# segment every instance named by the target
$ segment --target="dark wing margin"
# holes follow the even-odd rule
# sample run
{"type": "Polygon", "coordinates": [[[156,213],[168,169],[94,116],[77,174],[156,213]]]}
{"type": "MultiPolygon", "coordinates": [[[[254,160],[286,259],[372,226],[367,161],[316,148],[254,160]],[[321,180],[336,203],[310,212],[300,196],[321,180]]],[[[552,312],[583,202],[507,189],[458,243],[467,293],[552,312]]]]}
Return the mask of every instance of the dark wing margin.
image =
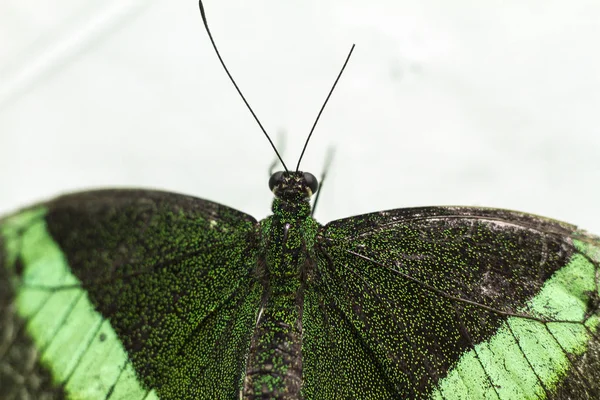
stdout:
{"type": "Polygon", "coordinates": [[[234,398],[239,390],[252,327],[256,318],[261,292],[253,273],[256,265],[256,221],[250,216],[210,201],[164,192],[140,190],[104,190],[67,195],[0,220],[0,398],[60,398],[64,397],[114,399],[191,398],[234,398]]]}
{"type": "Polygon", "coordinates": [[[568,224],[528,214],[494,209],[459,207],[429,207],[386,211],[333,221],[320,229],[317,239],[317,268],[306,289],[304,327],[306,334],[303,345],[305,385],[303,389],[308,398],[356,398],[385,399],[398,398],[475,399],[600,398],[600,305],[599,280],[600,240],[568,224]]]}

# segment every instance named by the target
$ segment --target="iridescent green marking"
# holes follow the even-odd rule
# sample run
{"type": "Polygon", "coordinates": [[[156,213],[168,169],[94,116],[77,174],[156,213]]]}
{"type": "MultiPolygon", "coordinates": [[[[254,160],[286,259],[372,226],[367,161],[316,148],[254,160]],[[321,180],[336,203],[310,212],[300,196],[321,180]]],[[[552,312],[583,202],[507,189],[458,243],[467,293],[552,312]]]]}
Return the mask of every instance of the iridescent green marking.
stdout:
{"type": "Polygon", "coordinates": [[[77,278],[71,273],[63,253],[47,231],[44,216],[47,210],[43,207],[19,213],[3,222],[1,233],[5,240],[7,265],[16,294],[15,304],[19,315],[26,320],[26,330],[40,351],[40,362],[51,371],[55,385],[63,386],[72,399],[106,399],[110,392],[110,399],[157,399],[156,393],[142,388],[128,360],[127,354],[109,322],[96,312],[77,278]],[[22,264],[22,271],[17,271],[17,260],[22,264]]]}
{"type": "MultiPolygon", "coordinates": [[[[596,289],[596,267],[584,255],[576,253],[567,265],[559,270],[546,282],[541,290],[522,311],[542,320],[569,321],[565,322],[547,322],[517,317],[509,317],[494,336],[486,342],[478,344],[464,355],[444,379],[440,380],[432,396],[435,399],[535,399],[546,398],[546,391],[552,392],[567,374],[571,365],[566,353],[576,356],[582,355],[587,349],[592,333],[598,332],[600,319],[596,314],[586,318],[587,302],[596,289]]],[[[575,248],[597,261],[598,249],[583,242],[574,240],[575,248]]]]}

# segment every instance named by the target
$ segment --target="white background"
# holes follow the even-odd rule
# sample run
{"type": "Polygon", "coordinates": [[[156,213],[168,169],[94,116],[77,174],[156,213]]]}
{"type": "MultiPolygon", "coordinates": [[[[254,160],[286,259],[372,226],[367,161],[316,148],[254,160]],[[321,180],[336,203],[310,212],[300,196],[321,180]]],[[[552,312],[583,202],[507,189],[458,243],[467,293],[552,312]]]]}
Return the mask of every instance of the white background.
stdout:
{"type": "MultiPolygon", "coordinates": [[[[301,166],[319,176],[328,146],[335,146],[336,154],[316,215],[321,222],[370,211],[424,205],[478,205],[522,210],[571,222],[600,234],[600,1],[505,0],[499,1],[385,0],[205,1],[208,19],[225,61],[267,130],[276,138],[279,131],[287,133],[286,161],[293,168],[308,131],[352,43],[358,47],[319,124],[301,166]]],[[[271,200],[267,169],[274,155],[220,66],[202,26],[196,2],[190,1],[154,0],[56,1],[6,0],[0,3],[0,214],[69,191],[98,187],[149,187],[181,192],[223,203],[261,218],[269,213],[271,200]]]]}

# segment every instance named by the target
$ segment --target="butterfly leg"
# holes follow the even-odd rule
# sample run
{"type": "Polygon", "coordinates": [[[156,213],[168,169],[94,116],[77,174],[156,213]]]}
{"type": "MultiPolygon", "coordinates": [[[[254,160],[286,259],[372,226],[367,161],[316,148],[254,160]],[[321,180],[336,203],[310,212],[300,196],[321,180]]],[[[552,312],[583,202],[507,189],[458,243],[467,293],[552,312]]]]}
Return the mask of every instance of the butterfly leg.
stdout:
{"type": "MultiPolygon", "coordinates": [[[[277,146],[282,154],[285,152],[286,144],[286,134],[285,130],[279,130],[277,134],[277,138],[276,142],[279,144],[277,146]]],[[[273,175],[275,168],[279,163],[280,161],[276,154],[269,166],[269,176],[273,175]]]]}
{"type": "Polygon", "coordinates": [[[311,216],[314,216],[319,197],[326,177],[330,166],[332,162],[335,152],[335,148],[330,146],[327,151],[325,161],[324,168],[321,176],[319,182],[319,189],[316,194],[315,201],[312,208],[311,216]]]}

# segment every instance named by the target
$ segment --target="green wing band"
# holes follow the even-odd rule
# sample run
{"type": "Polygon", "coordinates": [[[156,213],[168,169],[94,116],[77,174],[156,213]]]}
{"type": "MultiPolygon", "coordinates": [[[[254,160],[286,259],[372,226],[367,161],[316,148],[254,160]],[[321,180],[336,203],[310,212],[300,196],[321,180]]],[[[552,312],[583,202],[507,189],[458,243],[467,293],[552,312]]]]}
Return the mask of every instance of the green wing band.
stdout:
{"type": "MultiPolygon", "coordinates": [[[[523,311],[543,320],[553,320],[566,322],[545,322],[517,317],[509,317],[494,336],[486,342],[475,345],[474,349],[463,354],[460,360],[444,378],[438,382],[437,388],[433,393],[434,399],[524,399],[538,399],[546,397],[546,390],[553,392],[560,386],[572,367],[568,354],[578,357],[586,351],[598,330],[600,320],[598,315],[586,316],[590,294],[598,291],[596,284],[596,266],[583,254],[574,254],[569,263],[554,274],[544,285],[538,295],[531,299],[523,311]],[[495,384],[495,389],[489,386],[488,375],[495,384]]],[[[588,252],[589,244],[575,240],[574,244],[581,252],[588,252]]]]}
{"type": "Polygon", "coordinates": [[[20,317],[15,303],[19,281],[18,275],[24,267],[18,257],[21,246],[20,234],[32,221],[36,221],[45,210],[37,210],[37,212],[24,213],[0,222],[0,371],[0,398],[64,398],[65,394],[63,388],[54,384],[50,371],[39,363],[39,350],[30,336],[25,333],[26,328],[24,320],[20,317]]]}
{"type": "Polygon", "coordinates": [[[126,352],[109,322],[95,310],[77,277],[72,274],[63,253],[46,229],[45,208],[38,208],[18,215],[4,222],[2,229],[6,249],[7,269],[12,272],[12,281],[19,281],[15,286],[15,304],[17,313],[25,320],[25,331],[33,340],[40,352],[39,358],[41,365],[49,370],[55,386],[60,387],[73,399],[106,399],[110,393],[112,399],[152,399],[156,394],[143,388],[133,371],[126,352]],[[16,266],[22,265],[21,277],[17,277],[16,266]]]}

